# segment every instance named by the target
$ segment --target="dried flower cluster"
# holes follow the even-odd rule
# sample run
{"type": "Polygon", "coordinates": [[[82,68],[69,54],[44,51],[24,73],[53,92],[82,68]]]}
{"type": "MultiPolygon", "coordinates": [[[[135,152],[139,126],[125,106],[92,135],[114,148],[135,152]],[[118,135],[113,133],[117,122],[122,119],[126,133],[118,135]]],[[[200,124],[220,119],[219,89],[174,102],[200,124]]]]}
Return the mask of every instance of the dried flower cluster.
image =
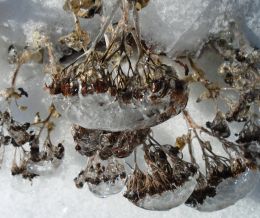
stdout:
{"type": "Polygon", "coordinates": [[[51,140],[51,132],[55,126],[53,120],[60,115],[73,123],[72,132],[76,151],[86,157],[86,168],[80,172],[74,180],[77,188],[82,188],[86,182],[91,192],[98,196],[104,197],[121,192],[126,185],[124,196],[131,202],[141,208],[152,210],[168,210],[184,203],[201,211],[214,211],[230,206],[246,195],[254,186],[257,171],[260,167],[260,123],[259,119],[260,85],[260,51],[251,47],[237,28],[236,24],[231,22],[227,30],[211,36],[197,52],[197,57],[203,55],[205,49],[213,49],[223,60],[217,75],[222,79],[221,85],[209,80],[206,73],[197,65],[192,52],[173,61],[161,54],[157,54],[141,37],[138,15],[150,0],[118,0],[113,8],[110,16],[105,17],[102,12],[102,0],[66,0],[64,9],[74,15],[75,27],[73,32],[60,38],[60,43],[79,54],[77,58],[65,66],[55,58],[53,46],[48,37],[39,35],[35,39],[37,46],[27,48],[20,54],[13,45],[9,49],[9,61],[16,64],[11,86],[0,93],[8,103],[15,101],[20,110],[26,110],[26,107],[18,105],[16,99],[29,96],[23,88],[16,88],[16,80],[20,67],[29,61],[42,62],[43,52],[48,52],[49,60],[45,67],[50,81],[45,85],[53,99],[48,118],[42,120],[37,113],[35,122],[22,124],[14,121],[10,108],[0,113],[1,130],[0,134],[1,140],[0,149],[4,150],[5,146],[12,145],[15,153],[12,168],[12,175],[20,174],[25,178],[32,179],[45,169],[51,169],[59,165],[64,155],[64,148],[62,144],[54,145],[51,140]],[[203,101],[211,101],[216,105],[215,118],[205,124],[198,124],[188,111],[189,86],[194,83],[202,84],[206,90],[197,99],[198,104],[203,101]],[[154,139],[151,128],[181,113],[188,124],[187,133],[177,138],[174,145],[162,145],[154,139]],[[80,18],[91,19],[95,14],[99,14],[104,22],[100,32],[95,39],[91,39],[87,31],[81,27],[80,18]],[[244,128],[235,134],[235,140],[231,137],[234,133],[230,123],[244,123],[244,128]],[[202,153],[202,159],[206,167],[200,165],[194,154],[199,149],[202,153]],[[121,8],[121,19],[113,24],[113,15],[121,8]],[[189,152],[190,162],[183,159],[183,152],[187,148],[189,152]],[[179,64],[184,72],[178,73],[173,64],[179,64]],[[220,145],[223,149],[223,155],[217,154],[216,149],[220,145]],[[231,99],[227,92],[232,92],[235,97],[231,99]],[[20,152],[20,162],[17,161],[17,152],[20,152]],[[42,137],[46,139],[40,143],[42,137]],[[128,160],[133,159],[133,164],[128,160]]]}
{"type": "MultiPolygon", "coordinates": [[[[58,115],[57,111],[56,111],[54,106],[51,106],[49,115],[46,119],[42,120],[38,113],[35,117],[35,122],[31,123],[24,123],[22,124],[14,120],[13,119],[8,111],[2,112],[0,113],[1,127],[1,149],[3,149],[2,155],[4,154],[4,150],[6,145],[12,145],[14,149],[14,156],[11,169],[12,175],[22,175],[22,177],[30,180],[44,172],[48,171],[59,166],[64,155],[64,147],[60,142],[57,146],[52,143],[50,134],[54,127],[53,119],[58,115]],[[41,144],[40,140],[43,136],[44,140],[41,144]]],[[[0,161],[3,162],[3,156],[0,161]]]]}

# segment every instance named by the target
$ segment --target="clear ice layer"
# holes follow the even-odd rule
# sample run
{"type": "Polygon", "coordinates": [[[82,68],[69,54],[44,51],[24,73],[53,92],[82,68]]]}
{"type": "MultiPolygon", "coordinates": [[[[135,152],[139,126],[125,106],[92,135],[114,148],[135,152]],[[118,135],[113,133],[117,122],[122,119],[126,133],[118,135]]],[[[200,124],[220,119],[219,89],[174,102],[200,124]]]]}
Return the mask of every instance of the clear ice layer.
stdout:
{"type": "Polygon", "coordinates": [[[139,200],[136,205],[144,209],[151,210],[155,210],[160,211],[169,210],[173,208],[177,207],[185,202],[190,196],[194,190],[197,184],[197,182],[195,178],[194,177],[190,177],[188,181],[183,184],[182,186],[178,187],[174,190],[170,191],[166,191],[161,194],[156,194],[151,196],[147,194],[144,198],[139,200]]]}
{"type": "MultiPolygon", "coordinates": [[[[159,100],[156,104],[152,104],[148,94],[144,97],[142,101],[134,100],[131,103],[127,104],[122,103],[107,93],[102,94],[93,94],[82,97],[84,96],[65,97],[61,95],[54,96],[53,99],[56,109],[68,120],[73,123],[89,129],[96,129],[112,131],[120,131],[138,129],[142,129],[153,126],[163,121],[160,118],[161,114],[165,112],[169,107],[171,100],[169,94],[159,100]]],[[[183,109],[183,105],[176,105],[176,115],[183,109]]]]}
{"type": "Polygon", "coordinates": [[[248,168],[246,171],[235,178],[229,178],[224,180],[217,186],[216,191],[216,195],[213,197],[207,197],[204,201],[202,205],[197,205],[197,209],[200,211],[209,212],[220,210],[225,208],[234,204],[239,200],[245,197],[255,186],[258,179],[258,177],[257,173],[252,171],[248,168]]]}
{"type": "MultiPolygon", "coordinates": [[[[189,208],[179,207],[168,213],[161,214],[151,213],[129,206],[126,201],[122,201],[120,195],[105,202],[101,202],[90,195],[80,194],[71,187],[71,179],[75,173],[75,161],[65,161],[66,176],[62,177],[55,176],[48,178],[47,185],[45,180],[41,183],[42,187],[36,190],[35,184],[37,180],[35,180],[32,186],[25,188],[24,184],[20,182],[20,177],[15,177],[9,176],[10,172],[2,168],[0,173],[1,185],[1,205],[0,209],[1,217],[24,218],[32,217],[45,218],[48,210],[48,217],[52,218],[63,217],[65,218],[72,217],[82,218],[87,216],[92,217],[107,217],[111,215],[115,218],[131,218],[135,217],[150,218],[158,218],[158,216],[165,218],[181,217],[196,218],[209,218],[230,217],[243,218],[241,217],[258,218],[260,213],[258,188],[252,196],[241,201],[233,207],[212,214],[195,212],[189,208]],[[10,184],[19,178],[19,191],[13,188],[10,184]],[[27,194],[23,193],[27,189],[31,192],[27,194]]],[[[46,32],[52,35],[60,35],[60,30],[65,33],[70,32],[73,24],[71,16],[62,11],[63,0],[0,0],[1,36],[0,42],[1,48],[1,82],[1,87],[6,87],[7,81],[6,73],[11,72],[10,67],[6,62],[6,52],[9,45],[15,42],[20,45],[24,45],[25,35],[30,38],[34,29],[39,29],[39,24],[43,23],[43,25],[49,28],[46,32]]],[[[157,42],[167,45],[176,42],[176,36],[173,41],[174,32],[182,43],[193,43],[195,34],[186,30],[191,26],[197,29],[196,33],[203,33],[199,27],[201,21],[206,22],[211,20],[212,15],[208,9],[202,19],[197,20],[198,8],[204,11],[210,1],[220,5],[220,7],[211,7],[207,8],[217,11],[222,11],[227,9],[226,5],[222,5],[222,1],[205,0],[201,1],[189,0],[150,0],[151,5],[144,9],[145,16],[142,20],[142,29],[147,29],[145,34],[149,40],[155,38],[157,42]],[[181,37],[183,31],[179,32],[179,28],[183,28],[186,34],[191,38],[181,37]],[[190,21],[190,17],[196,21],[190,21]],[[153,8],[151,11],[148,7],[153,8]]],[[[243,25],[247,35],[260,47],[260,0],[241,0],[235,3],[240,10],[236,10],[236,14],[243,25]]],[[[168,136],[182,134],[182,128],[175,128],[176,120],[159,127],[160,131],[165,134],[158,136],[160,140],[169,140],[168,136]],[[174,135],[172,132],[173,127],[175,131],[174,135]]],[[[35,112],[44,108],[43,104],[38,102],[40,99],[45,100],[42,96],[39,99],[38,94],[31,103],[35,112]]],[[[30,74],[30,72],[26,72],[19,75],[19,80],[28,82],[30,74]]],[[[97,30],[101,27],[90,22],[84,22],[89,24],[86,29],[93,32],[93,29],[97,30]]],[[[65,131],[58,133],[56,137],[69,138],[70,133],[63,128],[61,129],[65,131]]],[[[41,85],[41,80],[37,83],[34,83],[32,94],[35,94],[41,85]]],[[[199,112],[197,118],[200,119],[207,119],[207,116],[199,110],[195,110],[199,112]]],[[[13,154],[9,155],[5,154],[5,159],[12,158],[13,154]]],[[[75,152],[73,151],[67,154],[73,156],[75,152]]],[[[68,141],[68,146],[74,142],[68,141]]],[[[98,15],[94,19],[99,20],[98,15]]],[[[41,74],[37,70],[37,76],[41,74]]],[[[25,119],[24,116],[20,119],[25,119]]]]}
{"type": "Polygon", "coordinates": [[[115,182],[109,182],[111,181],[105,182],[101,182],[101,183],[97,185],[89,183],[88,184],[89,189],[95,196],[103,198],[108,197],[111,195],[113,195],[121,192],[125,186],[125,180],[123,180],[119,178],[118,180],[117,178],[115,182]]]}
{"type": "Polygon", "coordinates": [[[86,169],[80,172],[77,178],[74,179],[75,183],[78,188],[82,188],[85,182],[87,183],[90,191],[95,195],[102,198],[119,193],[125,186],[126,175],[124,165],[124,161],[120,159],[111,158],[107,160],[101,160],[98,154],[96,154],[95,158],[90,158],[86,169]]]}
{"type": "Polygon", "coordinates": [[[197,47],[202,41],[206,40],[209,33],[214,33],[218,32],[225,27],[225,23],[227,19],[233,19],[239,24],[241,29],[251,41],[259,48],[260,42],[260,36],[259,19],[260,15],[259,11],[260,5],[260,1],[256,0],[244,0],[240,1],[234,0],[223,0],[219,1],[213,0],[152,0],[149,5],[140,12],[142,35],[153,42],[157,42],[168,51],[170,55],[187,50],[191,50],[197,47]]]}
{"type": "Polygon", "coordinates": [[[30,162],[27,167],[28,172],[40,175],[50,174],[57,169],[60,165],[62,161],[56,158],[51,161],[49,160],[37,162],[30,162]]]}

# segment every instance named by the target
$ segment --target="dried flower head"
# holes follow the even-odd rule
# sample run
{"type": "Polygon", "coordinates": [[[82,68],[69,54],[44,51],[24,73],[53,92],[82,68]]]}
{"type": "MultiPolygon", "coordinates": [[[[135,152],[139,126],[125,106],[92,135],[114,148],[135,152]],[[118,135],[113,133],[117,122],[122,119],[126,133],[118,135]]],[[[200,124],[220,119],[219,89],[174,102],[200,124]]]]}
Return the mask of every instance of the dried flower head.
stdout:
{"type": "Polygon", "coordinates": [[[196,185],[196,178],[197,169],[193,165],[182,160],[177,156],[171,153],[167,154],[161,149],[159,145],[149,144],[151,145],[144,144],[145,160],[149,168],[147,172],[142,171],[136,166],[134,171],[127,183],[127,190],[124,195],[127,198],[133,203],[139,207],[150,210],[168,210],[174,207],[176,207],[185,202],[192,192],[196,185]]]}
{"type": "Polygon", "coordinates": [[[2,133],[2,143],[6,146],[10,144],[14,147],[14,157],[11,170],[13,175],[17,175],[21,174],[25,178],[30,180],[39,175],[46,172],[51,171],[59,166],[64,155],[64,147],[60,142],[57,146],[52,143],[50,135],[53,129],[53,124],[51,120],[55,115],[56,111],[53,106],[51,106],[49,115],[46,119],[42,120],[39,119],[36,123],[24,123],[22,124],[14,120],[9,112],[0,113],[1,128],[6,130],[7,135],[3,135],[3,130],[2,133]],[[40,142],[40,137],[42,136],[43,130],[46,130],[46,137],[42,145],[40,142]],[[19,152],[19,160],[17,157],[19,152]]]}
{"type": "Polygon", "coordinates": [[[16,65],[12,76],[11,86],[0,91],[0,95],[7,103],[7,109],[0,112],[0,167],[3,160],[6,146],[12,146],[14,154],[11,170],[12,174],[31,180],[56,168],[61,164],[65,150],[62,143],[55,145],[52,141],[51,134],[55,126],[56,118],[62,116],[73,123],[72,132],[76,150],[87,159],[87,165],[74,180],[77,187],[82,189],[86,182],[89,190],[99,197],[104,197],[121,192],[125,185],[127,189],[124,195],[131,202],[141,208],[152,210],[168,210],[184,203],[202,211],[218,210],[233,204],[244,196],[254,187],[257,177],[255,171],[260,168],[260,129],[259,124],[260,88],[259,84],[260,60],[260,51],[250,46],[244,36],[239,32],[236,24],[231,22],[226,30],[210,36],[197,52],[197,56],[191,51],[185,57],[179,56],[173,61],[163,54],[155,52],[142,38],[139,23],[139,11],[148,5],[149,0],[117,0],[110,15],[105,18],[101,13],[103,4],[102,0],[65,0],[64,10],[72,13],[74,20],[74,27],[72,32],[60,38],[59,42],[64,56],[58,60],[55,55],[54,45],[48,37],[38,32],[33,35],[34,43],[21,51],[13,44],[8,49],[8,62],[16,65]],[[47,74],[48,82],[44,85],[52,97],[53,103],[49,109],[49,115],[43,120],[37,112],[33,123],[19,123],[13,117],[11,106],[13,102],[22,112],[28,108],[24,105],[18,105],[19,99],[31,97],[25,88],[16,86],[17,77],[23,64],[30,62],[43,63],[44,56],[48,57],[44,70],[47,74]],[[197,97],[197,103],[210,100],[216,107],[214,121],[207,121],[206,126],[197,124],[186,109],[189,98],[189,86],[194,83],[199,83],[206,89],[197,97]],[[187,133],[177,137],[174,146],[167,144],[162,145],[153,138],[151,127],[161,123],[182,112],[188,126],[187,133]],[[207,46],[212,49],[224,60],[218,70],[218,83],[212,80],[196,62],[207,46]],[[102,26],[96,38],[90,38],[90,34],[81,26],[81,18],[93,18],[96,14],[100,15],[102,26]],[[231,122],[241,122],[245,125],[233,141],[231,122]],[[205,164],[205,173],[200,166],[194,153],[194,141],[198,142],[195,148],[203,153],[201,159],[205,164]],[[188,147],[191,163],[183,160],[183,150],[188,147]],[[120,6],[122,11],[120,19],[113,23],[113,18],[120,6]],[[184,68],[184,75],[178,74],[175,63],[184,68]],[[215,151],[219,147],[224,151],[222,155],[215,151]],[[128,161],[134,156],[134,168],[128,161]],[[230,97],[226,91],[232,91],[235,97],[230,97]],[[140,153],[144,154],[140,165],[140,153]],[[132,169],[128,173],[126,165],[132,169]]]}
{"type": "Polygon", "coordinates": [[[80,154],[88,156],[92,156],[98,151],[100,158],[104,160],[109,158],[113,156],[120,158],[124,158],[130,155],[137,146],[143,144],[147,137],[150,132],[150,129],[143,129],[134,131],[114,132],[105,131],[99,130],[91,130],[75,125],[74,125],[72,130],[73,134],[74,140],[77,144],[75,148],[80,154]]]}
{"type": "Polygon", "coordinates": [[[126,178],[126,174],[124,165],[124,161],[117,159],[112,157],[107,160],[100,159],[99,155],[95,155],[89,159],[86,169],[80,172],[78,176],[74,179],[75,183],[78,188],[82,188],[86,182],[88,184],[89,190],[99,197],[106,197],[110,195],[119,193],[123,189],[126,178]]]}

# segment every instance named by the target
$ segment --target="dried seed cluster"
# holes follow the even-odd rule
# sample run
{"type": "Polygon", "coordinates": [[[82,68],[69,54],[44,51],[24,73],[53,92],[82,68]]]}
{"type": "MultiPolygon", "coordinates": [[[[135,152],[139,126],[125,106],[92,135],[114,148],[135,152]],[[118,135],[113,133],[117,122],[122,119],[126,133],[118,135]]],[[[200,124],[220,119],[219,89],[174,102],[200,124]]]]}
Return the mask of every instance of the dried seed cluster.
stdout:
{"type": "Polygon", "coordinates": [[[151,130],[149,129],[145,129],[134,131],[115,132],[111,132],[100,130],[89,130],[79,126],[74,125],[72,130],[73,134],[74,140],[77,144],[75,148],[80,154],[90,157],[98,152],[101,159],[105,160],[112,156],[119,158],[124,158],[129,156],[137,146],[143,143],[146,139],[151,130]]]}
{"type": "MultiPolygon", "coordinates": [[[[36,122],[32,123],[26,123],[22,124],[14,120],[13,119],[8,111],[3,112],[0,113],[1,127],[2,128],[1,135],[1,146],[0,148],[4,149],[3,145],[4,146],[11,144],[14,149],[14,157],[11,169],[12,175],[22,175],[22,177],[31,180],[36,176],[40,175],[38,167],[43,166],[43,172],[45,166],[51,164],[54,168],[59,166],[64,155],[64,147],[60,142],[57,146],[52,143],[50,134],[53,129],[53,122],[51,121],[55,116],[56,111],[54,106],[50,106],[50,115],[44,120],[40,119],[39,115],[36,115],[36,122]],[[44,129],[46,132],[44,141],[41,145],[40,139],[43,135],[44,129]]],[[[4,160],[1,158],[1,162],[4,160]]]]}
{"type": "MultiPolygon", "coordinates": [[[[196,167],[191,164],[186,162],[179,158],[177,154],[168,150],[162,149],[165,147],[158,144],[153,144],[151,141],[150,144],[145,144],[144,147],[145,154],[144,158],[146,162],[149,169],[147,173],[143,172],[136,166],[132,176],[131,175],[127,183],[127,190],[124,196],[138,206],[140,206],[146,209],[151,209],[157,205],[150,205],[147,207],[145,202],[149,195],[152,199],[156,195],[163,195],[161,194],[168,191],[173,193],[172,194],[190,180],[196,175],[197,171],[196,167]]],[[[162,198],[162,210],[165,209],[163,205],[165,203],[162,198]]],[[[191,193],[187,193],[187,199],[191,193]]],[[[190,185],[195,185],[195,183],[190,185]]]]}

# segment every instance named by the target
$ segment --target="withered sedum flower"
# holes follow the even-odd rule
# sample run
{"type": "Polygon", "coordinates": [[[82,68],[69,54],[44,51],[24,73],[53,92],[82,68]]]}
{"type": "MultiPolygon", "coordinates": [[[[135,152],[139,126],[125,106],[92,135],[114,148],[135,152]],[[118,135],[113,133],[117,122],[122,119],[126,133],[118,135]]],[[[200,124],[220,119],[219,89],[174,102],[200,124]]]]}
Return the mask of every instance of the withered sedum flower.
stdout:
{"type": "Polygon", "coordinates": [[[64,147],[60,142],[58,145],[54,145],[51,140],[50,134],[53,128],[53,126],[50,121],[53,116],[55,111],[54,107],[50,107],[50,114],[45,120],[41,120],[32,124],[30,123],[21,123],[14,120],[12,116],[9,112],[0,112],[1,128],[5,128],[7,136],[1,135],[1,141],[5,146],[12,145],[14,149],[14,157],[11,169],[12,175],[22,175],[23,178],[31,180],[35,177],[40,175],[51,171],[59,166],[64,156],[64,147]],[[47,130],[47,135],[43,143],[44,144],[40,143],[41,132],[45,129],[47,130]],[[34,126],[38,125],[39,130],[34,126]],[[19,159],[17,157],[19,153],[19,159]]]}
{"type": "Polygon", "coordinates": [[[248,142],[241,145],[241,148],[244,152],[244,157],[248,160],[259,169],[260,169],[260,145],[259,141],[250,141],[252,142],[248,142]]]}
{"type": "Polygon", "coordinates": [[[100,130],[92,130],[81,127],[75,124],[72,129],[73,138],[76,143],[75,149],[81,154],[89,157],[92,156],[98,152],[101,159],[105,160],[113,156],[119,158],[124,158],[130,155],[137,146],[143,144],[151,130],[149,129],[143,129],[131,131],[116,132],[112,132],[100,130]]]}
{"type": "Polygon", "coordinates": [[[239,132],[237,141],[236,141],[239,145],[240,149],[244,152],[244,157],[258,168],[260,167],[260,131],[259,118],[254,116],[251,119],[245,123],[244,126],[240,132],[239,132]]]}
{"type": "Polygon", "coordinates": [[[197,169],[191,164],[184,161],[174,154],[166,154],[158,145],[144,145],[145,155],[145,160],[149,168],[147,172],[141,171],[137,166],[127,182],[127,190],[124,195],[127,198],[133,203],[139,207],[150,210],[168,210],[178,206],[186,201],[193,191],[196,185],[196,179],[197,169]]]}
{"type": "Polygon", "coordinates": [[[208,171],[205,177],[201,172],[198,179],[197,178],[198,183],[195,189],[192,194],[186,202],[187,205],[195,208],[200,211],[213,211],[220,210],[236,203],[237,201],[246,196],[255,185],[256,181],[256,177],[255,173],[247,163],[240,159],[230,160],[228,163],[216,158],[216,160],[211,162],[208,167],[208,171]]]}
{"type": "Polygon", "coordinates": [[[240,143],[249,143],[253,141],[260,141],[260,128],[259,121],[257,121],[257,118],[252,117],[251,120],[247,121],[244,125],[243,129],[239,132],[237,142],[240,143]]]}
{"type": "Polygon", "coordinates": [[[78,176],[74,179],[75,183],[78,188],[82,188],[86,182],[88,184],[89,190],[99,197],[107,197],[107,196],[119,193],[125,185],[126,173],[124,165],[124,161],[112,157],[106,160],[101,160],[98,154],[88,159],[88,163],[86,169],[81,171],[78,176]]]}
{"type": "MultiPolygon", "coordinates": [[[[116,26],[112,25],[108,28],[104,29],[105,39],[105,45],[102,39],[103,35],[95,40],[87,52],[85,46],[81,47],[85,52],[80,58],[74,61],[62,70],[53,72],[50,69],[52,81],[45,86],[53,97],[54,103],[58,111],[74,123],[90,129],[99,129],[111,131],[119,131],[137,129],[145,129],[163,122],[180,113],[186,106],[188,99],[188,88],[187,83],[179,78],[173,66],[164,63],[161,57],[147,47],[145,41],[141,40],[137,24],[137,20],[124,15],[132,12],[131,7],[126,7],[124,3],[123,13],[121,18],[116,26]],[[79,119],[76,114],[74,113],[83,114],[79,119]],[[129,19],[133,19],[131,23],[129,19]],[[109,119],[102,119],[106,117],[109,119]]],[[[84,1],[68,0],[65,6],[77,14],[81,8],[87,8],[91,6],[91,1],[84,1]]],[[[76,36],[69,39],[66,37],[61,41],[72,47],[71,40],[77,42],[81,37],[82,30],[77,19],[76,26],[76,36]]],[[[149,1],[136,1],[135,3],[144,7],[149,1]]],[[[76,46],[76,50],[80,50],[80,46],[76,46]]]]}
{"type": "Polygon", "coordinates": [[[127,63],[128,71],[124,72],[122,70],[123,66],[109,66],[105,61],[104,63],[97,58],[98,54],[90,56],[96,59],[73,66],[65,70],[64,74],[54,76],[52,84],[47,87],[53,95],[55,104],[60,113],[64,114],[73,122],[86,128],[117,131],[146,128],[159,124],[180,113],[186,106],[188,99],[188,88],[186,82],[177,78],[175,70],[171,67],[160,63],[154,64],[153,56],[145,55],[139,62],[138,66],[142,69],[141,73],[133,70],[132,66],[127,63]],[[75,116],[75,110],[83,115],[80,119],[75,116]],[[112,115],[114,120],[106,119],[101,121],[100,119],[105,116],[108,118],[112,115]],[[88,109],[86,114],[84,108],[88,109]],[[113,115],[110,111],[114,111],[113,115]],[[128,119],[124,119],[127,115],[128,119]],[[65,102],[62,105],[61,101],[65,102]]]}

